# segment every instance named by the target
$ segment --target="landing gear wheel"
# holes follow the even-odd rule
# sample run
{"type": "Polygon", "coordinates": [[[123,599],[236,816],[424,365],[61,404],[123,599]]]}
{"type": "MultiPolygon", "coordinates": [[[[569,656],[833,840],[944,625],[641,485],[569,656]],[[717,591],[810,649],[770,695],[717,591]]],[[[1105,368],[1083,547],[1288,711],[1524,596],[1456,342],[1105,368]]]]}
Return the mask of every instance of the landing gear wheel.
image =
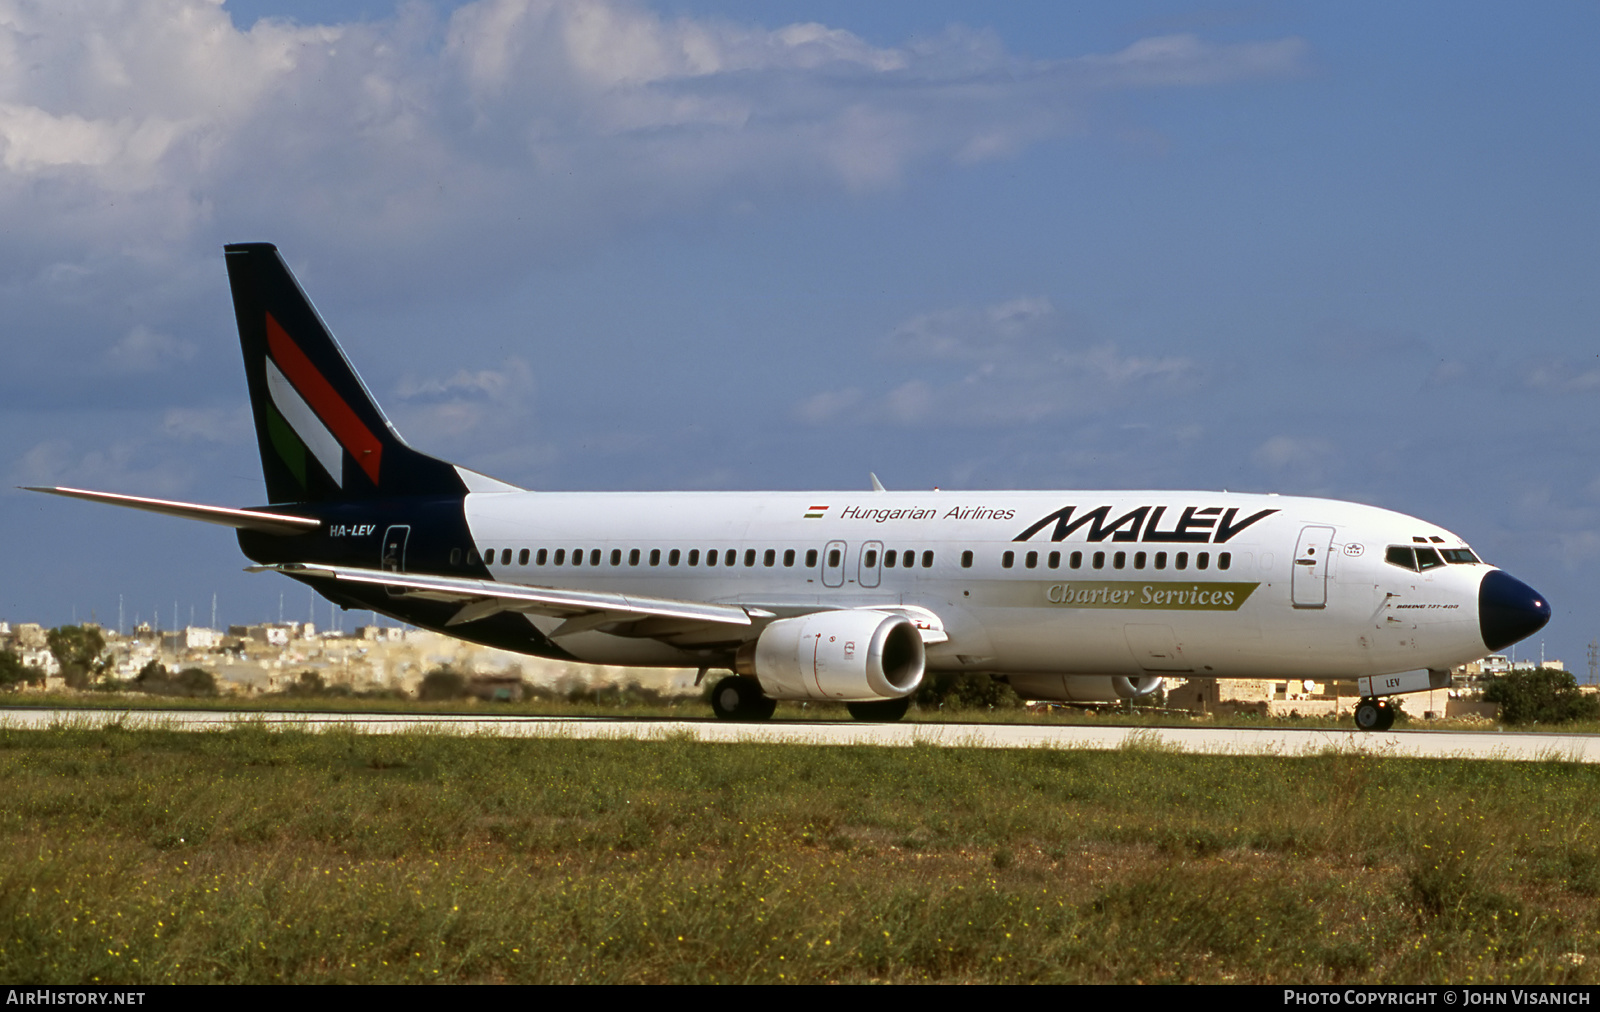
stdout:
{"type": "Polygon", "coordinates": [[[1392,727],[1395,717],[1394,710],[1386,700],[1371,698],[1361,700],[1357,705],[1354,716],[1357,728],[1364,731],[1384,731],[1392,727]]]}
{"type": "Polygon", "coordinates": [[[758,683],[753,679],[736,675],[723,678],[715,686],[711,695],[711,702],[715,714],[719,719],[728,720],[757,721],[769,719],[775,711],[776,701],[764,696],[758,683]]]}
{"type": "Polygon", "coordinates": [[[853,718],[860,721],[875,722],[895,722],[903,718],[909,709],[911,700],[909,696],[896,699],[846,703],[847,709],[853,718]]]}

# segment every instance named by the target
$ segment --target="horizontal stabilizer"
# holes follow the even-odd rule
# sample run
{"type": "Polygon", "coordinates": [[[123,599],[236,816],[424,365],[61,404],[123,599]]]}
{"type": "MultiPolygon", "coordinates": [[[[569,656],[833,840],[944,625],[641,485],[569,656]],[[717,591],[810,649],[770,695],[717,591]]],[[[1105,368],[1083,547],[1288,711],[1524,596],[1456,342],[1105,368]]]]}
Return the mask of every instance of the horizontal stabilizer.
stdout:
{"type": "Polygon", "coordinates": [[[309,533],[321,527],[321,521],[311,518],[252,510],[221,507],[62,487],[22,487],[26,490],[58,495],[131,508],[273,535],[291,535],[309,533]]]}
{"type": "Polygon", "coordinates": [[[632,623],[647,619],[668,619],[725,626],[752,626],[752,618],[771,618],[772,612],[726,605],[612,593],[521,586],[488,580],[398,573],[388,571],[326,565],[293,563],[249,568],[249,572],[272,571],[299,577],[321,578],[400,589],[409,597],[462,604],[462,609],[448,625],[476,621],[504,611],[511,611],[565,618],[569,621],[552,635],[563,635],[605,625],[632,623]]]}

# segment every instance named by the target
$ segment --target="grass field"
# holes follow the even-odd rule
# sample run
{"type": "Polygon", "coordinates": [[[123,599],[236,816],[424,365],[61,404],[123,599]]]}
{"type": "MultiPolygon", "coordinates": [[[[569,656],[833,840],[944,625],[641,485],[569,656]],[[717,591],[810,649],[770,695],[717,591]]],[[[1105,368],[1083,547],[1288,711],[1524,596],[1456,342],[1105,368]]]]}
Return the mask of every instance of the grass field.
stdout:
{"type": "Polygon", "coordinates": [[[1297,758],[1200,757],[1135,748],[1113,753],[849,748],[281,733],[247,730],[200,734],[110,730],[0,731],[0,976],[10,982],[330,982],[1311,981],[1595,982],[1600,964],[1600,770],[1578,765],[1404,760],[1346,754],[1297,758]]]}

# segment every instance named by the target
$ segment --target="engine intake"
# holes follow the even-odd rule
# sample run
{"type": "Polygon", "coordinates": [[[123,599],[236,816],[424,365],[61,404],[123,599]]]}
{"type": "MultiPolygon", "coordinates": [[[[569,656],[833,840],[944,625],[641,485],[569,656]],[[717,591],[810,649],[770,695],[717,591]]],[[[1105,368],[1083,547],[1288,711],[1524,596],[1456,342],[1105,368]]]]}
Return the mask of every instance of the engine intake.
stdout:
{"type": "Polygon", "coordinates": [[[911,695],[920,685],[926,668],[922,636],[906,616],[864,609],[820,612],[771,622],[756,640],[741,647],[735,658],[735,671],[758,679],[764,694],[773,699],[862,700],[897,699],[911,695]]]}

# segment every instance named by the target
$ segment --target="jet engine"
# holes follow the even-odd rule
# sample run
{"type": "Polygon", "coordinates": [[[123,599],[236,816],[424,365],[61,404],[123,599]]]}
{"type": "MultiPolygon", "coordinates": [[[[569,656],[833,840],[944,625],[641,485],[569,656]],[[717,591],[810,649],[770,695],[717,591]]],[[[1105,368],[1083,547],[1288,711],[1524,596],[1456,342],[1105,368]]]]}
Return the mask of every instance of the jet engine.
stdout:
{"type": "Polygon", "coordinates": [[[926,668],[922,635],[906,616],[865,609],[827,611],[771,622],[756,640],[739,648],[735,661],[736,673],[757,678],[765,695],[773,699],[860,700],[899,699],[913,694],[920,685],[926,668]]]}
{"type": "Polygon", "coordinates": [[[1146,697],[1160,689],[1164,680],[1158,676],[1037,675],[1009,675],[1007,681],[1018,695],[1024,698],[1071,702],[1115,702],[1146,697]]]}

